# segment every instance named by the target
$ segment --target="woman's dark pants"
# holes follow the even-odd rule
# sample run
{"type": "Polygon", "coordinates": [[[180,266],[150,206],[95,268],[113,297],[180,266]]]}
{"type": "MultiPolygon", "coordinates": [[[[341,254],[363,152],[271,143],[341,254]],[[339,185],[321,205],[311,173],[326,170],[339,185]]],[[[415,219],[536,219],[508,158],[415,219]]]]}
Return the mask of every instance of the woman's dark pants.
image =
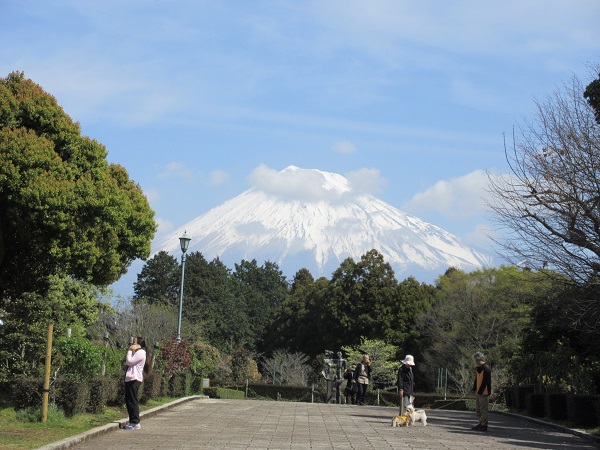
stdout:
{"type": "Polygon", "coordinates": [[[140,423],[139,412],[139,403],[138,394],[141,383],[140,381],[135,380],[125,382],[125,389],[126,405],[129,417],[129,424],[136,424],[140,423]]]}

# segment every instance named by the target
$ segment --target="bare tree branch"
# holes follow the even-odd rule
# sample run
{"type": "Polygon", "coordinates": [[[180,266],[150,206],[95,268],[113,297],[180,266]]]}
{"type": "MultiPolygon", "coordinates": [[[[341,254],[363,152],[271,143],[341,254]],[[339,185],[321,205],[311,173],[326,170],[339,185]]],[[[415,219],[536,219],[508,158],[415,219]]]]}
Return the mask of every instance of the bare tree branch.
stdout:
{"type": "Polygon", "coordinates": [[[566,84],[542,101],[535,101],[536,112],[533,119],[526,120],[514,130],[510,147],[505,143],[505,154],[511,173],[503,176],[489,176],[491,196],[487,203],[493,212],[495,222],[504,233],[496,241],[506,253],[505,257],[514,264],[523,263],[534,269],[549,268],[566,275],[575,282],[582,283],[599,279],[600,271],[600,125],[595,119],[594,109],[583,97],[584,85],[574,76],[570,84],[566,84]]]}

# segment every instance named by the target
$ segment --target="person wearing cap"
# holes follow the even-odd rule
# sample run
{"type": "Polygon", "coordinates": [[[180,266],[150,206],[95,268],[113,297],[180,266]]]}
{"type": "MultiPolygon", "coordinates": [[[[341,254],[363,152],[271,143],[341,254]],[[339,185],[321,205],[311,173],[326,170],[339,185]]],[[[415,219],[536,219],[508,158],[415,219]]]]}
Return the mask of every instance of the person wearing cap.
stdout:
{"type": "Polygon", "coordinates": [[[355,381],[357,382],[358,389],[356,403],[358,405],[364,405],[365,398],[369,381],[371,375],[370,356],[365,354],[363,358],[361,363],[357,364],[356,368],[354,372],[355,381]]]}
{"type": "Polygon", "coordinates": [[[402,408],[401,414],[406,413],[408,406],[412,405],[413,394],[414,390],[414,378],[412,368],[415,364],[413,355],[406,355],[398,371],[397,384],[399,391],[399,397],[401,402],[402,408]]]}
{"type": "Polygon", "coordinates": [[[479,421],[478,425],[474,426],[472,429],[476,431],[488,431],[488,405],[489,397],[491,394],[491,367],[486,363],[484,354],[480,352],[477,352],[473,355],[476,365],[475,379],[472,392],[476,395],[476,413],[479,421]]]}

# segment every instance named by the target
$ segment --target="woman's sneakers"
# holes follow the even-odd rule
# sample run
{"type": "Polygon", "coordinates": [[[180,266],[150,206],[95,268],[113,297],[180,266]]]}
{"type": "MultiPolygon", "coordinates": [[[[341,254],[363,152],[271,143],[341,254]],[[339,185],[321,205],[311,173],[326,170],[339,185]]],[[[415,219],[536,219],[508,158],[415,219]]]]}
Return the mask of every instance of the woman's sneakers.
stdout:
{"type": "Polygon", "coordinates": [[[123,425],[123,429],[128,430],[134,430],[142,428],[140,427],[142,426],[138,423],[136,424],[128,424],[124,426],[123,425]]]}

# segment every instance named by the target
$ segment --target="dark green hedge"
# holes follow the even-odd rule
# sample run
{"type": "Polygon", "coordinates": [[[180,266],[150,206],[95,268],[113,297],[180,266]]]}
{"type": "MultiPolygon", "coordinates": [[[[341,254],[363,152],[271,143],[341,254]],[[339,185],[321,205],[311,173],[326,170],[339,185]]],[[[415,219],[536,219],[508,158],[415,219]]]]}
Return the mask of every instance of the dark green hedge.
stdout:
{"type": "Polygon", "coordinates": [[[546,397],[545,394],[540,394],[532,393],[525,396],[526,409],[528,413],[532,416],[537,417],[545,417],[545,401],[546,397]]]}
{"type": "MultiPolygon", "coordinates": [[[[17,410],[31,408],[41,408],[42,402],[43,378],[39,377],[21,377],[13,381],[10,390],[14,407],[17,410]]],[[[55,394],[54,386],[51,386],[50,398],[54,398],[56,393],[55,394]]]]}
{"type": "Polygon", "coordinates": [[[87,411],[93,413],[97,413],[101,412],[104,406],[116,402],[119,390],[119,380],[114,377],[97,377],[92,379],[89,385],[89,399],[87,411]]]}
{"type": "Polygon", "coordinates": [[[526,410],[528,414],[537,417],[546,417],[556,420],[564,420],[575,424],[579,426],[588,427],[600,426],[600,397],[589,395],[577,395],[553,393],[547,394],[532,393],[533,386],[520,386],[507,389],[506,394],[506,398],[511,399],[512,403],[507,402],[507,406],[520,410],[526,410]]]}
{"type": "Polygon", "coordinates": [[[597,404],[599,397],[588,395],[569,395],[567,398],[567,420],[583,426],[594,426],[599,424],[595,413],[597,404]]]}
{"type": "Polygon", "coordinates": [[[545,410],[546,416],[554,420],[566,420],[568,416],[567,411],[567,394],[561,394],[553,393],[551,394],[546,394],[545,405],[545,410]]]}
{"type": "Polygon", "coordinates": [[[72,416],[76,414],[86,412],[90,397],[90,387],[89,383],[82,381],[66,378],[62,379],[57,379],[55,383],[57,391],[56,403],[64,412],[66,416],[72,416]]]}
{"type": "MultiPolygon", "coordinates": [[[[84,381],[60,377],[52,381],[50,388],[49,402],[57,405],[68,416],[85,412],[99,413],[106,405],[117,406],[122,406],[125,402],[124,383],[123,376],[121,374],[107,377],[97,377],[89,381],[84,381]]],[[[43,377],[21,377],[13,381],[10,388],[11,396],[11,401],[15,409],[41,408],[42,402],[43,377]]],[[[145,402],[149,399],[164,396],[161,387],[164,383],[160,374],[148,374],[140,390],[140,403],[145,402]]]]}
{"type": "Polygon", "coordinates": [[[151,372],[144,376],[144,380],[141,386],[141,390],[143,391],[143,395],[140,401],[142,404],[146,404],[149,399],[156,398],[162,396],[162,390],[163,378],[161,374],[156,372],[151,372]]]}

